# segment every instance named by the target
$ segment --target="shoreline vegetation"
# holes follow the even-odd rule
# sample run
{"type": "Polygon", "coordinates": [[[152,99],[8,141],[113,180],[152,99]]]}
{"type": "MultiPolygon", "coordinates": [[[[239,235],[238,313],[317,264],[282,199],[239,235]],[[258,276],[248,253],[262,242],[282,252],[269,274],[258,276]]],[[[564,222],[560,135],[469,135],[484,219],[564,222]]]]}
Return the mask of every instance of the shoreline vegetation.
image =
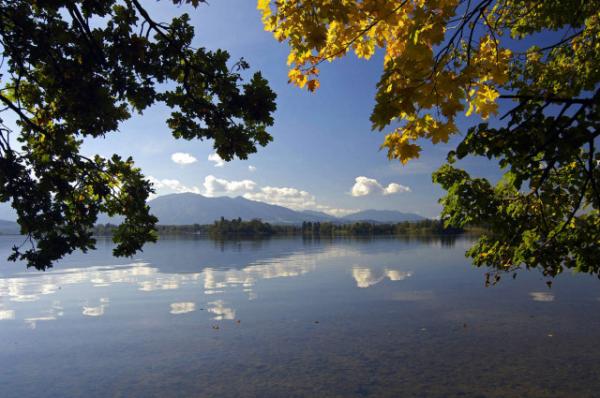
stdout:
{"type": "MultiPolygon", "coordinates": [[[[456,228],[446,228],[440,220],[407,221],[396,223],[357,222],[349,223],[313,222],[304,222],[300,225],[286,225],[266,223],[258,219],[244,221],[239,218],[230,220],[222,218],[212,224],[206,225],[197,224],[183,225],[157,225],[158,236],[179,235],[200,235],[218,239],[261,238],[283,236],[320,237],[318,238],[337,237],[378,236],[397,236],[406,235],[410,236],[431,235],[456,235],[468,232],[477,232],[470,229],[456,228]]],[[[99,224],[94,227],[94,235],[101,236],[111,236],[116,228],[114,224],[99,224]]]]}

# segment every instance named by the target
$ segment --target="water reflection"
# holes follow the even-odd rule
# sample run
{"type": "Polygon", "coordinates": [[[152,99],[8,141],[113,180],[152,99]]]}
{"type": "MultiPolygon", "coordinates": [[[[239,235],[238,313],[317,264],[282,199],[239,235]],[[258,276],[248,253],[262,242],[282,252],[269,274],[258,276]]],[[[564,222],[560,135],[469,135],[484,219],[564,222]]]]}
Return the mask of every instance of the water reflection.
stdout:
{"type": "Polygon", "coordinates": [[[406,272],[398,270],[385,268],[379,276],[374,271],[367,267],[361,266],[354,266],[352,269],[352,275],[356,282],[357,287],[362,288],[368,288],[382,281],[387,278],[391,281],[400,281],[412,276],[412,272],[406,272]]]}
{"type": "Polygon", "coordinates": [[[555,298],[553,293],[549,292],[531,292],[529,294],[533,301],[544,302],[550,302],[554,301],[555,298]]]}
{"type": "Polygon", "coordinates": [[[175,303],[171,303],[170,305],[171,311],[170,309],[170,314],[176,315],[189,313],[195,311],[196,307],[195,303],[191,302],[179,302],[175,303]]]}
{"type": "Polygon", "coordinates": [[[47,315],[49,316],[32,317],[26,318],[24,320],[27,325],[32,329],[36,329],[37,323],[37,322],[42,321],[48,321],[57,320],[56,316],[52,315],[47,315]]]}
{"type": "Polygon", "coordinates": [[[37,323],[41,321],[43,322],[56,320],[64,315],[63,307],[61,305],[60,301],[54,300],[52,303],[51,307],[47,310],[42,311],[40,315],[31,317],[24,318],[24,321],[27,326],[32,329],[36,329],[37,323]]]}
{"type": "Polygon", "coordinates": [[[231,320],[235,319],[236,311],[231,308],[226,306],[226,303],[222,300],[218,300],[208,303],[209,306],[208,311],[216,316],[213,317],[214,320],[231,320]]]}
{"type": "Polygon", "coordinates": [[[598,280],[566,275],[548,289],[537,273],[525,273],[491,288],[484,288],[484,270],[474,269],[464,257],[465,239],[449,250],[442,244],[408,244],[397,239],[324,241],[308,244],[300,240],[230,243],[215,247],[214,241],[182,240],[164,240],[144,251],[142,258],[118,265],[110,253],[111,246],[46,272],[3,271],[0,281],[0,366],[0,398],[56,397],[176,397],[180,396],[233,397],[299,396],[322,397],[336,396],[353,397],[565,396],[594,397],[600,388],[597,366],[600,350],[590,343],[600,334],[598,280]]]}
{"type": "Polygon", "coordinates": [[[414,302],[434,300],[436,296],[432,290],[417,290],[415,291],[405,291],[395,292],[392,297],[393,300],[398,301],[414,302]]]}
{"type": "Polygon", "coordinates": [[[100,298],[100,304],[97,306],[83,306],[83,310],[82,313],[84,316],[97,317],[104,315],[105,308],[108,307],[108,304],[110,300],[107,298],[100,298]]]}
{"type": "MultiPolygon", "coordinates": [[[[439,247],[450,248],[454,247],[457,241],[469,236],[468,234],[459,234],[437,235],[426,234],[424,235],[373,235],[340,237],[322,236],[303,236],[302,238],[304,245],[317,244],[321,244],[327,242],[340,242],[340,241],[356,243],[357,242],[365,243],[386,240],[395,241],[405,243],[422,243],[439,247]]],[[[219,240],[221,247],[224,247],[224,242],[219,240]]],[[[256,243],[260,245],[260,241],[256,243]]]]}
{"type": "Polygon", "coordinates": [[[15,318],[15,311],[13,310],[0,310],[0,320],[11,320],[15,318]]]}
{"type": "MultiPolygon", "coordinates": [[[[54,300],[51,305],[47,304],[49,297],[79,301],[80,314],[86,317],[100,317],[105,315],[110,305],[116,305],[109,296],[125,288],[131,296],[136,290],[140,294],[165,294],[169,292],[176,298],[178,291],[184,290],[190,294],[198,293],[215,298],[206,303],[207,312],[211,314],[214,320],[233,320],[236,316],[235,307],[217,296],[230,295],[237,291],[244,295],[247,300],[255,300],[258,296],[255,288],[258,281],[285,278],[299,277],[314,271],[318,263],[328,259],[357,255],[357,250],[344,246],[332,245],[315,252],[294,252],[287,255],[252,262],[240,268],[220,268],[208,266],[196,272],[169,272],[163,271],[147,262],[140,261],[127,265],[76,267],[52,270],[42,273],[23,272],[10,277],[0,278],[0,298],[7,301],[0,309],[0,320],[15,320],[18,314],[23,313],[22,318],[29,327],[35,328],[38,322],[56,320],[63,316],[64,311],[59,301],[54,300]]],[[[196,310],[196,303],[192,301],[176,301],[170,304],[169,311],[173,316],[192,312],[196,310]]],[[[386,268],[381,278],[387,277],[391,280],[402,280],[411,274],[386,268]]]]}
{"type": "Polygon", "coordinates": [[[71,285],[78,285],[85,284],[95,288],[104,288],[116,284],[128,284],[135,285],[140,291],[148,291],[172,289],[177,289],[180,285],[198,280],[200,273],[188,275],[184,274],[164,274],[159,272],[157,268],[150,266],[146,263],[135,263],[127,266],[105,266],[82,268],[75,268],[60,270],[54,270],[43,273],[39,273],[7,278],[0,278],[0,296],[14,302],[31,302],[40,300],[42,296],[55,294],[64,287],[71,285]]]}

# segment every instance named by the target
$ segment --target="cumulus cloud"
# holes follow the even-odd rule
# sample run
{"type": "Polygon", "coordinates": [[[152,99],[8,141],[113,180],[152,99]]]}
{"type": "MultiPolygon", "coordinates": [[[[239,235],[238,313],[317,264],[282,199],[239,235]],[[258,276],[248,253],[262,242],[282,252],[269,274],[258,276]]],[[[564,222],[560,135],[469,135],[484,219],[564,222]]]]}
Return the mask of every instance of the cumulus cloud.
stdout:
{"type": "Polygon", "coordinates": [[[172,193],[181,193],[190,192],[199,194],[201,191],[199,187],[193,186],[187,186],[183,184],[178,180],[174,179],[158,179],[152,176],[146,178],[152,183],[154,188],[159,194],[172,193]]]}
{"type": "Polygon", "coordinates": [[[243,196],[248,199],[286,207],[298,210],[313,208],[317,206],[315,197],[306,191],[288,187],[275,187],[267,186],[261,188],[259,192],[247,193],[243,196]]]}
{"type": "Polygon", "coordinates": [[[397,193],[407,192],[411,192],[410,188],[397,183],[391,183],[385,187],[381,184],[375,179],[369,178],[364,176],[360,176],[355,178],[355,183],[351,190],[351,195],[355,197],[366,196],[372,194],[378,194],[389,195],[397,193]]]}
{"type": "Polygon", "coordinates": [[[384,189],[383,194],[386,195],[395,194],[393,193],[411,192],[411,190],[408,186],[404,186],[400,184],[395,183],[391,183],[386,187],[384,189]]]}
{"type": "Polygon", "coordinates": [[[220,179],[212,175],[209,175],[205,177],[203,185],[205,189],[205,194],[208,196],[215,196],[219,194],[231,194],[242,193],[247,191],[251,191],[255,188],[256,184],[253,180],[248,180],[232,181],[224,179],[220,179]]]}
{"type": "Polygon", "coordinates": [[[192,155],[188,153],[178,152],[171,154],[171,160],[177,164],[184,165],[188,165],[197,162],[197,158],[192,155]]]}
{"type": "Polygon", "coordinates": [[[208,155],[208,160],[211,162],[215,162],[214,167],[222,167],[225,165],[225,161],[216,153],[212,153],[208,155]]]}
{"type": "Polygon", "coordinates": [[[255,166],[251,165],[250,166],[249,164],[248,169],[250,172],[254,172],[258,169],[255,166]]]}
{"type": "Polygon", "coordinates": [[[189,192],[199,194],[203,194],[210,197],[225,195],[241,195],[247,199],[281,206],[297,210],[315,210],[323,212],[336,217],[342,216],[359,211],[358,209],[352,209],[338,208],[318,203],[315,196],[306,191],[300,189],[289,187],[279,187],[269,186],[261,187],[257,190],[257,183],[251,179],[237,180],[229,180],[215,177],[214,175],[209,175],[205,177],[203,184],[203,189],[196,186],[188,186],[176,179],[159,179],[152,176],[147,177],[152,184],[157,193],[152,195],[148,199],[152,199],[158,195],[173,193],[184,193],[189,192]]]}
{"type": "Polygon", "coordinates": [[[315,196],[306,191],[290,187],[280,187],[266,186],[255,192],[248,192],[243,195],[246,199],[268,203],[285,207],[300,211],[305,210],[314,210],[323,212],[330,215],[338,217],[359,211],[356,209],[351,209],[337,208],[317,203],[315,196]]]}

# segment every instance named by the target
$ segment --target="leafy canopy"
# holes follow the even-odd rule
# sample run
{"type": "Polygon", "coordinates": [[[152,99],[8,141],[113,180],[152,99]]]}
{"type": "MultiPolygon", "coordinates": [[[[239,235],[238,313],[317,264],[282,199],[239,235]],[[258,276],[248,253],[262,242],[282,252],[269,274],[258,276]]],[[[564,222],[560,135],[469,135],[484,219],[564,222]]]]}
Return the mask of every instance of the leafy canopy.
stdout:
{"type": "MultiPolygon", "coordinates": [[[[175,139],[212,139],[217,153],[224,159],[245,158],[272,139],[265,128],[273,124],[272,114],[275,109],[275,95],[259,72],[244,82],[240,73],[250,66],[243,60],[231,64],[227,51],[192,47],[194,30],[186,13],[165,24],[154,19],[137,0],[0,0],[0,40],[2,63],[0,76],[0,202],[10,202],[16,211],[21,230],[28,238],[24,245],[14,247],[11,260],[25,260],[28,265],[43,269],[64,255],[78,249],[85,251],[95,246],[91,230],[99,213],[124,216],[124,220],[114,233],[115,255],[133,255],[146,242],[156,240],[155,217],[150,214],[146,201],[153,188],[132,161],[115,155],[109,158],[83,156],[80,151],[84,139],[100,138],[116,132],[122,122],[160,102],[172,110],[167,123],[175,139]],[[16,119],[16,127],[6,121],[16,119]]],[[[187,3],[197,7],[203,0],[171,0],[176,5],[187,3]]]]}
{"type": "Polygon", "coordinates": [[[456,226],[483,225],[489,230],[469,252],[476,264],[494,267],[500,272],[522,267],[541,267],[546,275],[557,276],[565,267],[598,274],[600,270],[600,157],[596,151],[598,134],[600,63],[600,0],[483,0],[477,1],[455,0],[257,0],[265,28],[291,47],[288,59],[290,82],[314,92],[319,86],[319,65],[352,53],[368,60],[379,48],[384,54],[384,70],[379,81],[371,118],[373,130],[389,129],[382,146],[390,159],[398,159],[403,163],[418,157],[421,150],[418,141],[445,142],[458,131],[455,121],[460,114],[482,122],[467,131],[463,140],[449,156],[449,163],[436,172],[432,178],[449,192],[441,201],[445,221],[456,226]],[[505,171],[504,178],[497,184],[470,175],[454,166],[455,158],[477,155],[495,159],[505,171]],[[504,115],[499,115],[499,105],[509,109],[504,115]]]}

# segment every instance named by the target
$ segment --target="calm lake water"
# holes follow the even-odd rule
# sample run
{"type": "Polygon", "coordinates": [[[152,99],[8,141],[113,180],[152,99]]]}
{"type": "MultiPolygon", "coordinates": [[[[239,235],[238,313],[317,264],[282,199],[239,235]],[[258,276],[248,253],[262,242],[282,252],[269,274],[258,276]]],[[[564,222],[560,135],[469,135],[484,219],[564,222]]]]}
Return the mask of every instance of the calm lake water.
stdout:
{"type": "Polygon", "coordinates": [[[549,289],[538,272],[524,272],[493,287],[484,287],[484,270],[473,268],[463,254],[471,242],[467,236],[454,240],[424,239],[396,239],[304,241],[296,238],[221,243],[203,239],[164,238],[133,259],[112,258],[110,241],[100,240],[97,251],[72,255],[47,272],[25,270],[24,266],[4,261],[16,237],[0,237],[0,397],[474,397],[600,397],[600,280],[586,275],[563,275],[549,289]]]}

